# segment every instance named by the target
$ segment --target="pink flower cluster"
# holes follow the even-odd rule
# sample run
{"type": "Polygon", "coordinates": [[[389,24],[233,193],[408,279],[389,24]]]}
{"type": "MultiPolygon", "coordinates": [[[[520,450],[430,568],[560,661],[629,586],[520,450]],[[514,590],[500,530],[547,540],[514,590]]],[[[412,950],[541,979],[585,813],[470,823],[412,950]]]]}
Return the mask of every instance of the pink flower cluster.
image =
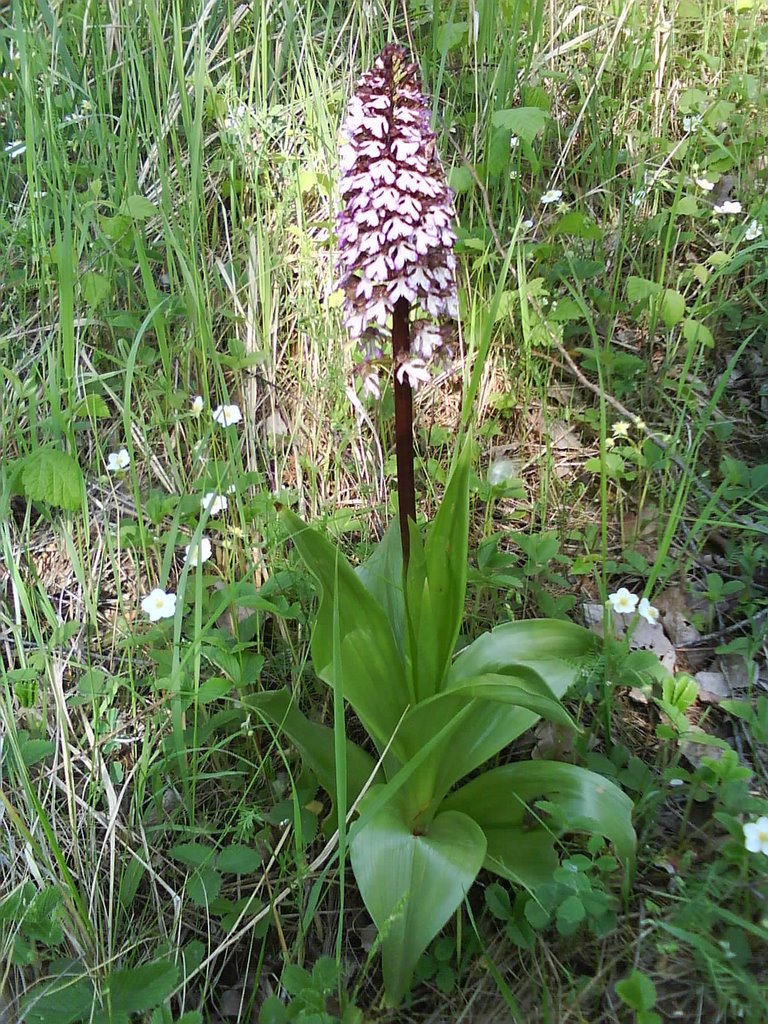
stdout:
{"type": "Polygon", "coordinates": [[[341,191],[345,205],[338,218],[339,256],[337,266],[339,284],[345,295],[344,322],[351,335],[360,341],[366,361],[380,352],[382,335],[398,301],[405,300],[419,315],[411,324],[411,354],[407,364],[417,371],[416,380],[428,377],[424,367],[435,358],[450,358],[450,331],[445,321],[458,317],[454,256],[453,199],[436,152],[428,104],[420,89],[416,65],[408,61],[405,49],[389,44],[359,82],[341,130],[345,141],[340,150],[341,191]]]}

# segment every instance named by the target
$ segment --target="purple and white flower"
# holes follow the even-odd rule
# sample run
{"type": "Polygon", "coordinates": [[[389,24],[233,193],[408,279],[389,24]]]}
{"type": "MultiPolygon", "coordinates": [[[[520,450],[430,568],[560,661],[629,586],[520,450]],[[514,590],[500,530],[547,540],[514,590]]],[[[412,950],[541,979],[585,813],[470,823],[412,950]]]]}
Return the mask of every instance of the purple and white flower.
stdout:
{"type": "Polygon", "coordinates": [[[381,358],[378,333],[389,326],[396,307],[414,316],[410,352],[397,365],[398,380],[419,384],[430,379],[428,364],[438,357],[444,361],[451,357],[450,332],[443,321],[457,319],[456,262],[452,251],[456,238],[451,226],[454,216],[453,200],[435,146],[435,135],[430,124],[430,105],[421,91],[416,67],[402,47],[389,44],[359,81],[341,130],[344,142],[340,149],[342,209],[337,220],[339,252],[336,270],[344,299],[344,324],[361,346],[365,362],[362,370],[364,394],[379,395],[381,382],[370,363],[381,358]],[[434,331],[426,333],[425,319],[433,324],[434,331]]]}

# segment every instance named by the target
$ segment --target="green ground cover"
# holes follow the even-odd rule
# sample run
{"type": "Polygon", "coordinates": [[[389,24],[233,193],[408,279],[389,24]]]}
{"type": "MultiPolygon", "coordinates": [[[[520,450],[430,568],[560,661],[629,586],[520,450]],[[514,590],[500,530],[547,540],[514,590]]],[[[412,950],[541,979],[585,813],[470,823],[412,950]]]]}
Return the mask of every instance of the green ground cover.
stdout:
{"type": "Polygon", "coordinates": [[[0,8],[0,1020],[33,1024],[382,1021],[617,1022],[767,1020],[768,874],[768,610],[768,286],[768,15],[759,0],[596,0],[452,0],[236,3],[232,0],[11,0],[0,8]],[[605,777],[631,799],[638,844],[634,868],[607,838],[570,831],[554,800],[532,800],[526,811],[554,837],[560,864],[536,893],[485,871],[417,964],[415,984],[399,1008],[384,1007],[380,943],[332,823],[333,799],[291,729],[263,711],[279,690],[315,725],[324,724],[374,754],[359,721],[323,683],[310,643],[318,590],[287,530],[286,508],[321,531],[356,565],[366,560],[396,514],[391,390],[376,404],[364,396],[356,352],[343,327],[334,270],[339,125],[357,79],[391,38],[411,48],[432,103],[437,145],[456,195],[461,333],[456,365],[416,394],[417,506],[421,524],[435,520],[462,437],[469,436],[469,574],[459,648],[497,625],[540,617],[625,630],[577,675],[563,703],[570,725],[540,721],[494,757],[498,769],[529,758],[559,761],[605,777]]]}

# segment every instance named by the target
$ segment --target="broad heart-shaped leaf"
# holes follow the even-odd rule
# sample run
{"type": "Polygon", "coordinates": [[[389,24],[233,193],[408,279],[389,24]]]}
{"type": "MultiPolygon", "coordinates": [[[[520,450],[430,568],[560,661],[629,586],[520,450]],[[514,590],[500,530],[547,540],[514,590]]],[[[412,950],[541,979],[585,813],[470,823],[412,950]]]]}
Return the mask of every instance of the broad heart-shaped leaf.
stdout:
{"type": "MultiPolygon", "coordinates": [[[[259,712],[287,735],[300,751],[307,766],[314,772],[320,785],[332,796],[337,792],[335,758],[334,733],[331,728],[309,720],[295,706],[292,695],[287,688],[250,695],[243,699],[243,706],[259,712]]],[[[372,757],[348,738],[346,742],[347,785],[348,799],[352,804],[375,771],[375,763],[372,757]]]]}
{"type": "Polygon", "coordinates": [[[350,832],[351,862],[364,902],[380,933],[386,1000],[392,1005],[399,1003],[409,986],[414,968],[421,954],[457,908],[474,881],[484,859],[486,844],[482,829],[464,813],[450,812],[437,815],[424,834],[415,835],[403,802],[395,798],[373,815],[364,817],[364,827],[350,832]]]}
{"type": "Polygon", "coordinates": [[[415,643],[410,652],[417,700],[423,700],[439,692],[454,651],[464,613],[467,573],[468,520],[468,486],[471,449],[468,441],[459,455],[435,519],[428,527],[423,552],[423,563],[409,565],[406,614],[409,618],[415,643]],[[411,570],[419,574],[416,586],[411,586],[411,570]]]}
{"type": "MultiPolygon", "coordinates": [[[[487,834],[510,826],[519,828],[523,820],[524,810],[542,797],[558,805],[568,830],[587,832],[603,835],[613,843],[619,858],[629,865],[633,861],[636,839],[631,819],[633,807],[632,801],[613,782],[594,772],[566,763],[547,761],[525,761],[493,769],[472,780],[443,802],[442,808],[470,814],[487,834]]],[[[514,856],[514,844],[510,844],[506,856],[514,856]]],[[[510,870],[514,870],[514,863],[506,861],[510,870]]],[[[487,863],[489,870],[495,870],[493,864],[487,863]]]]}
{"type": "Polygon", "coordinates": [[[320,604],[312,638],[312,652],[315,671],[333,687],[336,683],[380,749],[384,748],[394,733],[404,711],[414,701],[409,691],[404,663],[396,645],[391,627],[383,610],[341,553],[319,533],[307,527],[295,514],[286,510],[281,514],[300,555],[320,586],[320,604]],[[334,593],[337,597],[338,631],[343,640],[334,662],[334,593]],[[334,663],[340,666],[342,679],[334,680],[334,663]]]}

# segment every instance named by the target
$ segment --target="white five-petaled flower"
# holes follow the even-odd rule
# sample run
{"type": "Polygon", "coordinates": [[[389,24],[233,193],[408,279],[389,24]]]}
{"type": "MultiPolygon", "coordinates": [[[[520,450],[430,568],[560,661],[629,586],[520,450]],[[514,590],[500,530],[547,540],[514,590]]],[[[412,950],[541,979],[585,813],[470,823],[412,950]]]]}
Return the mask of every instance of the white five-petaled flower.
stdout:
{"type": "Polygon", "coordinates": [[[127,448],[122,448],[115,452],[109,453],[107,460],[107,470],[113,473],[126,470],[130,464],[130,456],[127,448]]]}
{"type": "Polygon", "coordinates": [[[660,614],[658,609],[650,604],[649,600],[644,596],[640,601],[637,610],[639,615],[645,619],[649,624],[654,625],[658,622],[660,614]]]}
{"type": "Polygon", "coordinates": [[[763,225],[759,223],[756,219],[752,219],[745,233],[745,240],[750,241],[756,240],[758,238],[763,234],[763,225]]]}
{"type": "Polygon", "coordinates": [[[614,613],[619,614],[630,614],[634,613],[638,605],[639,598],[626,588],[622,587],[616,592],[609,595],[608,600],[614,613]]]}
{"type": "Polygon", "coordinates": [[[707,192],[711,192],[715,188],[715,183],[704,177],[698,177],[694,179],[697,186],[701,189],[707,192]]]}
{"type": "Polygon", "coordinates": [[[7,143],[4,149],[5,154],[11,159],[16,159],[22,156],[26,150],[26,144],[22,141],[12,141],[7,143]]]}
{"type": "Polygon", "coordinates": [[[193,544],[185,546],[185,560],[191,567],[195,567],[199,564],[206,562],[211,556],[212,552],[212,545],[210,540],[207,536],[201,535],[199,544],[193,544]]]}
{"type": "Polygon", "coordinates": [[[239,406],[233,404],[231,405],[221,405],[216,408],[213,413],[213,418],[216,423],[224,427],[235,425],[242,421],[242,415],[239,406]]]}
{"type": "Polygon", "coordinates": [[[202,395],[196,395],[191,401],[191,411],[193,415],[198,416],[202,413],[204,406],[204,400],[202,395]]]}
{"type": "Polygon", "coordinates": [[[208,511],[210,516],[217,516],[220,512],[228,510],[228,499],[223,495],[216,492],[208,492],[201,498],[201,506],[204,511],[208,511]]]}
{"type": "Polygon", "coordinates": [[[627,438],[629,434],[630,424],[626,421],[618,421],[613,424],[612,431],[614,438],[627,438]]]}
{"type": "Polygon", "coordinates": [[[563,193],[561,189],[550,189],[543,194],[540,198],[540,203],[544,205],[558,202],[561,200],[563,193]]]}
{"type": "Polygon", "coordinates": [[[712,211],[717,215],[734,215],[742,212],[742,204],[738,201],[730,200],[726,200],[721,204],[715,204],[712,211]]]}
{"type": "Polygon", "coordinates": [[[683,128],[686,133],[696,132],[700,127],[703,120],[703,115],[684,116],[683,120],[683,128]]]}
{"type": "Polygon", "coordinates": [[[743,829],[746,849],[750,852],[768,854],[768,817],[762,816],[754,822],[744,824],[743,829]]]}
{"type": "Polygon", "coordinates": [[[173,593],[167,593],[160,588],[155,588],[150,594],[143,598],[141,605],[142,611],[149,617],[149,621],[152,622],[167,618],[171,618],[175,615],[177,596],[173,593]]]}

